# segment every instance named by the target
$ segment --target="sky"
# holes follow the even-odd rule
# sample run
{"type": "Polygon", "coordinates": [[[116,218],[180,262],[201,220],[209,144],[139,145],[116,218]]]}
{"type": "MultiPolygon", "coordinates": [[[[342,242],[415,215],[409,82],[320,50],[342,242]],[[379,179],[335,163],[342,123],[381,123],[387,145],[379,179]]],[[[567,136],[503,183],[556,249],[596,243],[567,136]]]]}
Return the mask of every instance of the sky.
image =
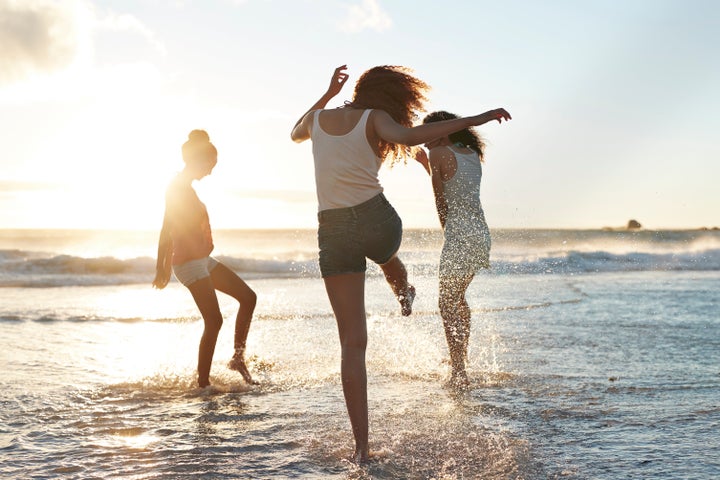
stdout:
{"type": "MultiPolygon", "coordinates": [[[[350,80],[328,107],[337,107],[351,98],[354,80],[374,65],[403,65],[430,85],[428,109],[471,115],[504,106],[514,119],[477,128],[487,143],[481,198],[490,228],[586,228],[621,227],[634,218],[647,228],[692,228],[720,226],[720,54],[720,2],[709,0],[551,0],[545,1],[315,0],[0,0],[0,228],[104,228],[160,230],[165,185],[182,166],[180,147],[191,129],[205,128],[218,149],[219,162],[212,175],[194,184],[208,208],[213,228],[314,228],[317,208],[310,143],[294,144],[289,137],[295,121],[324,93],[334,68],[347,63],[350,80]]],[[[381,183],[407,228],[439,227],[428,175],[411,160],[381,172],[381,183]]]]}

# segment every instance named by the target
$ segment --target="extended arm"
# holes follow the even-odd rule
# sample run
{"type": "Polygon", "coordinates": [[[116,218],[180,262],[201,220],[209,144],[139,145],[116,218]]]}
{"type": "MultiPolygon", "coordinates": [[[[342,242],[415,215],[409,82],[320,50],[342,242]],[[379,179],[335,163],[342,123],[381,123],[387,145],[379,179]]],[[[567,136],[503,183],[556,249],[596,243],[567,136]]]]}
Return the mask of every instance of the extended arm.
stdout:
{"type": "Polygon", "coordinates": [[[310,133],[311,117],[309,113],[315,110],[324,108],[330,100],[340,92],[348,78],[348,74],[343,71],[347,69],[347,65],[343,65],[335,69],[329,86],[326,92],[320,98],[296,123],[291,133],[292,140],[298,143],[302,142],[310,138],[310,133]]]}
{"type": "Polygon", "coordinates": [[[412,127],[404,127],[393,120],[387,112],[379,111],[373,117],[375,130],[379,137],[388,142],[398,144],[412,146],[428,142],[466,128],[482,125],[496,119],[500,124],[504,120],[510,120],[511,116],[504,108],[498,108],[478,115],[420,125],[412,127]]]}

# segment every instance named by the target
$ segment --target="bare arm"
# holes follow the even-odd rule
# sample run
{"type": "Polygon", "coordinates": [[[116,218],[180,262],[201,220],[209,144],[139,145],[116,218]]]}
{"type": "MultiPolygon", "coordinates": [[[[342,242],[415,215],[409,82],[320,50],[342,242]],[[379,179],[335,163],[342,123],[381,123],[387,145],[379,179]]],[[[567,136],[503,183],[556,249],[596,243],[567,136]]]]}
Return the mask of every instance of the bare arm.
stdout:
{"type": "Polygon", "coordinates": [[[435,198],[435,203],[438,216],[441,226],[444,230],[446,221],[448,208],[444,195],[442,183],[439,178],[439,175],[432,175],[432,182],[433,190],[435,198]]]}
{"type": "Polygon", "coordinates": [[[496,119],[500,124],[504,120],[510,120],[511,116],[504,108],[498,108],[478,115],[449,120],[410,127],[405,127],[394,121],[387,112],[380,110],[372,116],[375,130],[379,137],[388,142],[398,144],[412,146],[428,142],[466,128],[482,125],[496,119]]]}
{"type": "Polygon", "coordinates": [[[414,158],[426,171],[431,176],[431,170],[428,157],[424,149],[422,148],[418,148],[415,154],[414,158]]]}
{"type": "Polygon", "coordinates": [[[156,267],[156,276],[152,283],[153,287],[160,289],[163,289],[169,282],[171,274],[172,250],[172,238],[171,240],[168,224],[168,216],[166,212],[158,243],[158,249],[156,267]]]}
{"type": "Polygon", "coordinates": [[[434,149],[430,150],[429,163],[431,179],[435,200],[436,208],[441,226],[444,230],[446,221],[448,209],[447,202],[444,196],[443,176],[444,178],[446,164],[449,159],[445,148],[441,149],[434,149]]]}
{"type": "Polygon", "coordinates": [[[347,69],[347,65],[343,65],[335,69],[329,86],[326,92],[320,98],[296,123],[291,133],[292,140],[298,143],[302,142],[310,138],[310,126],[312,121],[309,113],[315,110],[324,108],[330,100],[340,92],[348,78],[348,74],[343,71],[347,69]]]}

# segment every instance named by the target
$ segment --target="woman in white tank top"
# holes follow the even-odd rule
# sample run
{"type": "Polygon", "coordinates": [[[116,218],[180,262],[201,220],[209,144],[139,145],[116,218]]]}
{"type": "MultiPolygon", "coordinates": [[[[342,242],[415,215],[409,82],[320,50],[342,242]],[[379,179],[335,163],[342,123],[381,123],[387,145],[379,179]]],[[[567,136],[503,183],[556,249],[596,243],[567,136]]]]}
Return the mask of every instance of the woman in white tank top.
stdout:
{"type": "Polygon", "coordinates": [[[365,257],[379,263],[405,314],[410,314],[414,290],[408,283],[405,268],[397,256],[401,237],[401,221],[383,194],[376,175],[383,162],[394,162],[411,156],[412,147],[461,129],[495,120],[510,120],[510,115],[503,109],[497,109],[475,116],[427,125],[413,126],[418,111],[422,111],[428,85],[409,74],[405,67],[385,66],[375,67],[365,72],[356,83],[352,101],[337,109],[325,110],[327,103],[340,92],[348,77],[345,64],[335,69],[327,92],[296,122],[290,137],[297,143],[312,139],[318,203],[320,266],[327,293],[337,321],[341,346],[341,374],[344,394],[355,440],[354,462],[364,462],[369,458],[367,383],[365,360],[367,336],[364,296],[365,257]]]}

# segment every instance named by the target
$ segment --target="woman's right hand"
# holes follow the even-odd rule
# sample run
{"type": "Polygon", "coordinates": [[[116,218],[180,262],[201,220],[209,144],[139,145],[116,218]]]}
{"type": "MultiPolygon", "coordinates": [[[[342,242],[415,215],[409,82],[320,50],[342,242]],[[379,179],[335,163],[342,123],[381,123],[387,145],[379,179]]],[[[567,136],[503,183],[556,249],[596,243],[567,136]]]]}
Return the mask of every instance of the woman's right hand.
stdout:
{"type": "Polygon", "coordinates": [[[169,282],[170,278],[170,272],[163,269],[158,269],[155,278],[152,283],[153,287],[158,289],[162,289],[166,287],[169,282]]]}
{"type": "Polygon", "coordinates": [[[343,71],[347,69],[347,65],[343,65],[336,68],[331,79],[331,81],[326,94],[333,97],[340,93],[343,87],[349,76],[348,74],[343,71]]]}

